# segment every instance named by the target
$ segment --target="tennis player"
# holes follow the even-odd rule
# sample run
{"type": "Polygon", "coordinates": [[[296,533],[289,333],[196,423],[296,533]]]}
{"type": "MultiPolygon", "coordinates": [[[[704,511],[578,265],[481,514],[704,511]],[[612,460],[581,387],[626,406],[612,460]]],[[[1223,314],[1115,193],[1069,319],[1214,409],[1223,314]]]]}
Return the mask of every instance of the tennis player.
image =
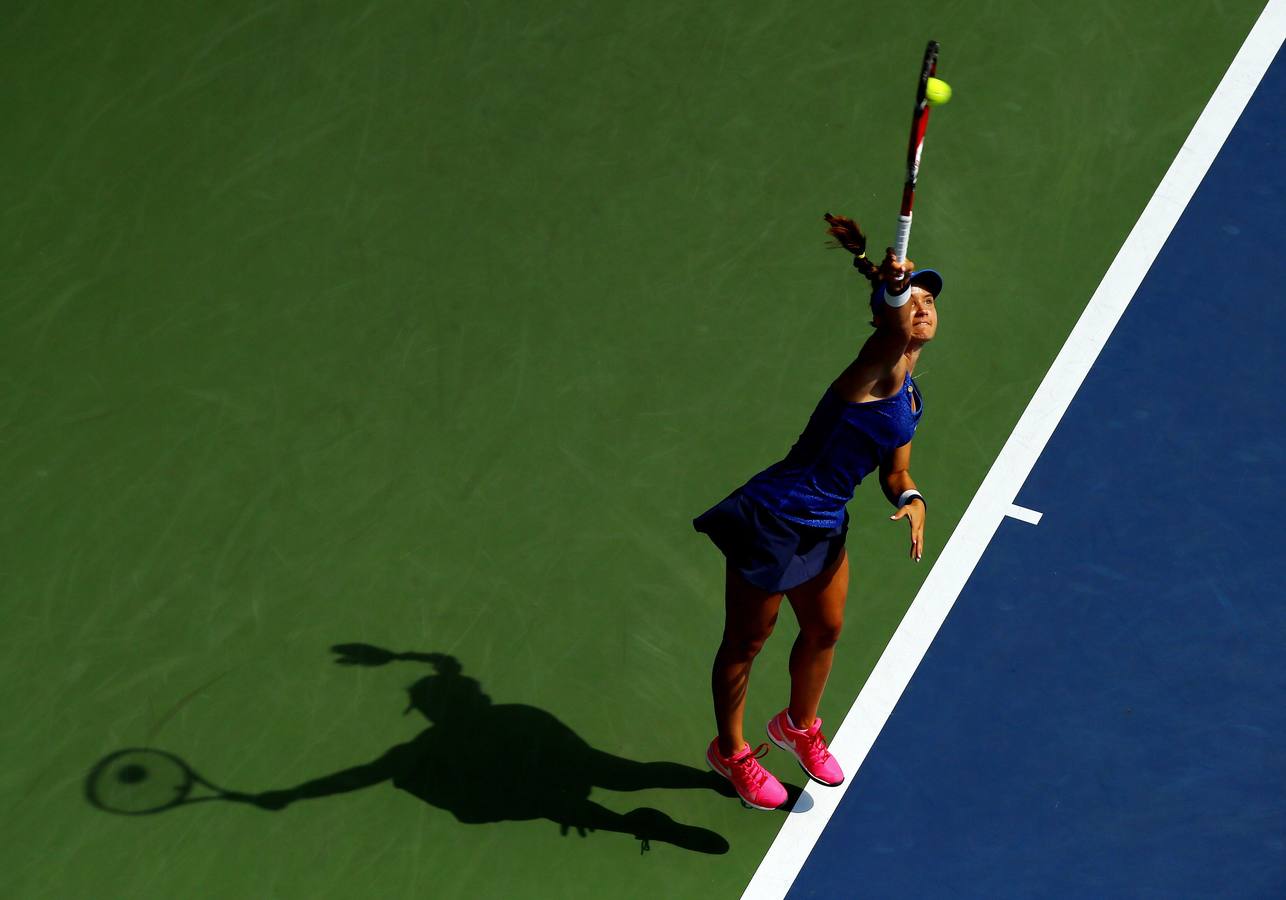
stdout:
{"type": "Polygon", "coordinates": [[[912,375],[922,349],[935,335],[942,278],[932,270],[915,271],[911,260],[898,261],[891,248],[878,268],[865,257],[865,238],[853,220],[827,214],[828,230],[838,244],[854,254],[854,266],[871,282],[872,332],[853,361],[827,388],[803,431],[784,459],[761,471],[719,503],[693,520],[695,529],[707,535],[726,557],[725,628],[713,665],[712,680],[717,736],[706,749],[710,768],[730,780],[745,805],[758,809],[777,809],[788,797],[783,785],[757,761],[770,749],[766,742],[752,749],[743,737],[743,716],[752,662],[774,629],[783,595],[787,597],[801,628],[788,660],[791,683],[789,704],[766,724],[771,741],[792,754],[812,780],[831,787],[843,783],[844,773],[828,748],[817,713],[841,630],[849,581],[845,541],[849,520],[846,504],[862,479],[877,469],[884,493],[910,527],[910,555],[917,563],[922,557],[926,507],[909,473],[912,437],[923,410],[923,399],[912,375]]]}

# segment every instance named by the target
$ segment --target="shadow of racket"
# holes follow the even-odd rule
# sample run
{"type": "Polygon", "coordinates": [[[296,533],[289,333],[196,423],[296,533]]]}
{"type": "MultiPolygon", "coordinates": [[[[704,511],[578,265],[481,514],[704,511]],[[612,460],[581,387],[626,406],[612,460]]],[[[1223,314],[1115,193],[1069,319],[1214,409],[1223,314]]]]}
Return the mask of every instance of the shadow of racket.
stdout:
{"type": "Polygon", "coordinates": [[[168,752],[149,748],[128,748],[111,754],[99,761],[88,774],[85,785],[86,797],[92,805],[106,812],[123,815],[143,815],[154,814],[185,805],[216,800],[257,804],[253,795],[224,790],[200,776],[180,758],[168,752]]]}

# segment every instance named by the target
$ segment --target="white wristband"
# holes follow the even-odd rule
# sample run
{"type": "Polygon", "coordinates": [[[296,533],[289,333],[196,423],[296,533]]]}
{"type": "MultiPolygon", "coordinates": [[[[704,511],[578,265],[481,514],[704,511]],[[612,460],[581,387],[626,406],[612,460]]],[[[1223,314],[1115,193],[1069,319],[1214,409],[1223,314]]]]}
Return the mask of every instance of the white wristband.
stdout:
{"type": "Polygon", "coordinates": [[[885,304],[894,308],[899,308],[905,305],[911,299],[911,287],[908,279],[908,284],[902,293],[897,295],[892,295],[885,289],[884,300],[885,304]]]}
{"type": "Polygon", "coordinates": [[[916,490],[913,489],[902,492],[896,505],[900,509],[913,499],[918,498],[927,506],[927,504],[922,495],[916,490]]]}

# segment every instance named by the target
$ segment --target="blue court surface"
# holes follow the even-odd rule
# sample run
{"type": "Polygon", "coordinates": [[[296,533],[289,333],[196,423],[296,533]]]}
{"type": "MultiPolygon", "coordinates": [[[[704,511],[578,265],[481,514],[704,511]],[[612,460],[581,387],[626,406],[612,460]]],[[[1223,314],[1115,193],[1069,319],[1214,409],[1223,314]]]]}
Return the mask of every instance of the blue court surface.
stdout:
{"type": "Polygon", "coordinates": [[[1286,561],[1282,522],[1286,512],[1286,184],[1283,115],[1286,110],[1286,58],[1278,54],[1016,499],[1044,516],[1038,525],[1005,519],[790,891],[789,897],[1286,897],[1286,561]]]}

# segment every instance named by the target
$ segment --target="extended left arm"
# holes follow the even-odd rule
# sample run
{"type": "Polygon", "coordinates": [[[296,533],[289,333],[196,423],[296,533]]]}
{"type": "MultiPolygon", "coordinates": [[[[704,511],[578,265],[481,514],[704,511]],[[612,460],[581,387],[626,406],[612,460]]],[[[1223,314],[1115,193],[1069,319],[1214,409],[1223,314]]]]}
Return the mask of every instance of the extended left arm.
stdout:
{"type": "MultiPolygon", "coordinates": [[[[880,484],[889,502],[896,506],[905,492],[915,490],[916,486],[909,473],[911,441],[894,451],[880,466],[880,484]]],[[[923,540],[926,506],[922,497],[913,497],[892,516],[892,520],[907,518],[911,529],[911,558],[919,562],[923,554],[923,540]]]]}

